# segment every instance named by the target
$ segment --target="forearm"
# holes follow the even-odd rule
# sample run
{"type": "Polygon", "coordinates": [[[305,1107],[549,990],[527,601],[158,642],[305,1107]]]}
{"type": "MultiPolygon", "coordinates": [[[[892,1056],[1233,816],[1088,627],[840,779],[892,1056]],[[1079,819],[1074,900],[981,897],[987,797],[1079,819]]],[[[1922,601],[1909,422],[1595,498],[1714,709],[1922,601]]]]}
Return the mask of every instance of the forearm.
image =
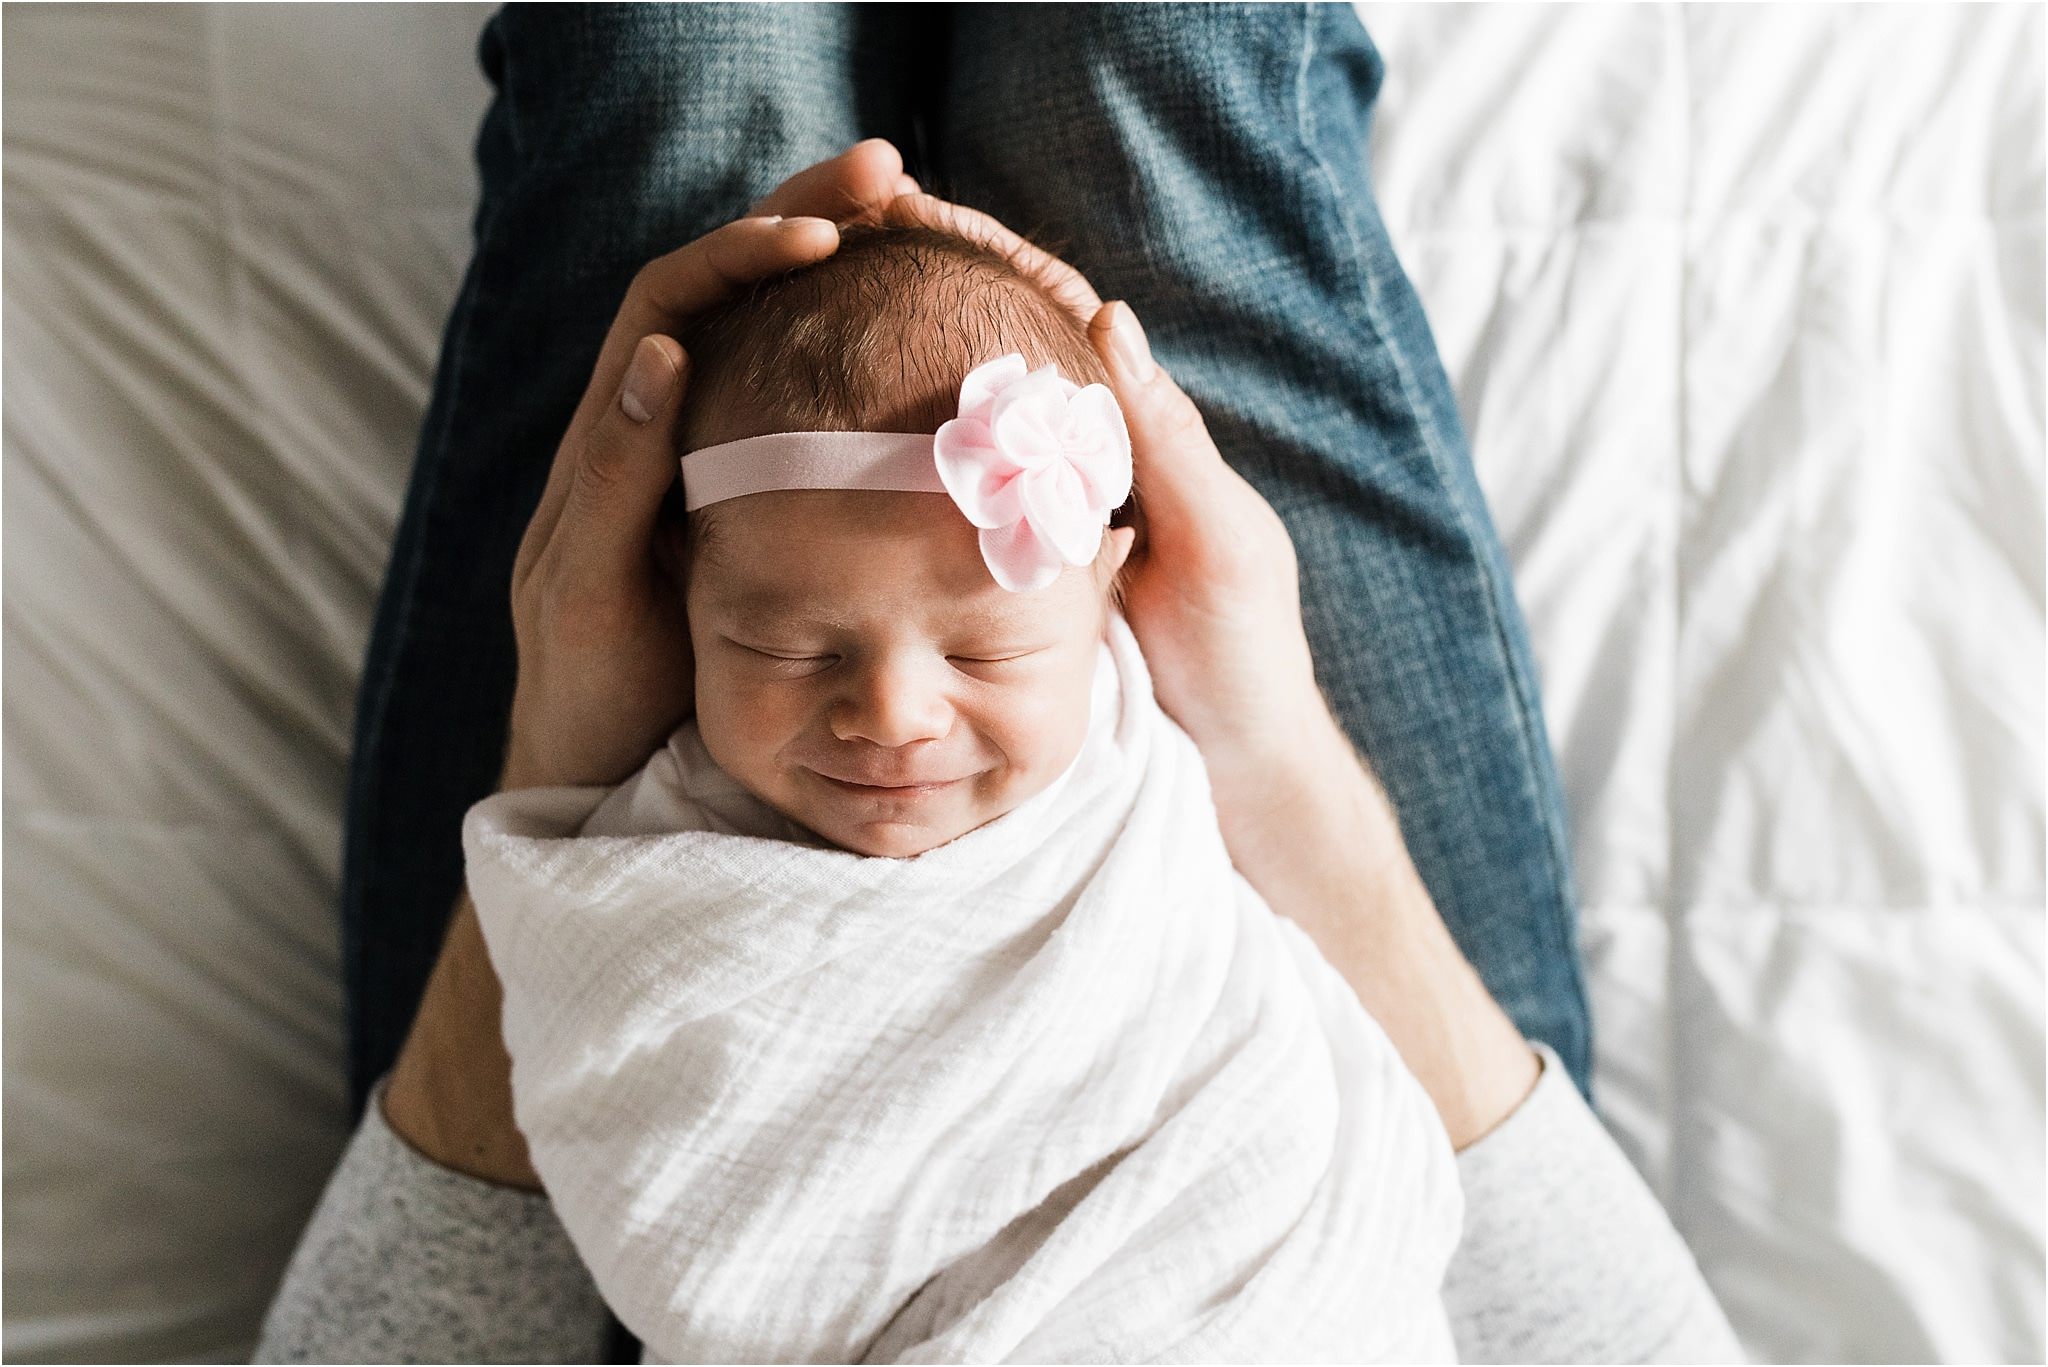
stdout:
{"type": "MultiPolygon", "coordinates": [[[[542,1187],[514,1118],[510,1057],[502,1035],[503,990],[490,959],[472,898],[466,887],[459,895],[442,948],[406,1040],[392,1069],[383,1102],[385,1119],[395,1133],[436,1164],[485,1181],[537,1192],[542,1187]]],[[[536,757],[515,732],[498,785],[500,791],[567,784],[586,780],[565,771],[562,761],[536,757]]]]}
{"type": "Polygon", "coordinates": [[[1253,804],[1237,800],[1223,815],[1234,863],[1274,910],[1300,926],[1381,1025],[1436,1105],[1454,1147],[1462,1150],[1500,1123],[1530,1093],[1540,1072],[1537,1056],[1462,955],[1409,859],[1389,801],[1320,701],[1294,712],[1296,732],[1263,738],[1258,757],[1211,759],[1218,793],[1260,795],[1253,804]]]}
{"type": "Polygon", "coordinates": [[[537,1192],[541,1186],[513,1117],[510,1059],[501,1034],[502,990],[489,958],[472,902],[465,889],[458,902],[441,955],[430,978],[411,1032],[393,1069],[383,1102],[384,1117],[393,1131],[433,1162],[474,1178],[537,1192]]]}

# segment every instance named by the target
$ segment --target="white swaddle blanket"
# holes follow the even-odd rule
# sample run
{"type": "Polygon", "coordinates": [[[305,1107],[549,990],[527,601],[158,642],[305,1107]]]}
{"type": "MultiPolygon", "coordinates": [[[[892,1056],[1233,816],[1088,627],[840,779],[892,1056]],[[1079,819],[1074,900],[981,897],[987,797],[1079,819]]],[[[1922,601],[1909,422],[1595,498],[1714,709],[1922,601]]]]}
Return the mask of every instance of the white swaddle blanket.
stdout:
{"type": "Polygon", "coordinates": [[[920,857],[880,859],[778,837],[802,834],[720,772],[689,727],[620,790],[550,789],[501,794],[475,806],[464,826],[469,884],[504,992],[517,1120],[556,1208],[607,1301],[657,1361],[1422,1361],[1455,1355],[1438,1290],[1463,1221],[1453,1155],[1431,1104],[1382,1031],[1298,927],[1273,914],[1228,863],[1198,751],[1157,706],[1135,640],[1115,617],[1098,667],[1089,739],[1060,781],[1002,817],[920,857]]]}

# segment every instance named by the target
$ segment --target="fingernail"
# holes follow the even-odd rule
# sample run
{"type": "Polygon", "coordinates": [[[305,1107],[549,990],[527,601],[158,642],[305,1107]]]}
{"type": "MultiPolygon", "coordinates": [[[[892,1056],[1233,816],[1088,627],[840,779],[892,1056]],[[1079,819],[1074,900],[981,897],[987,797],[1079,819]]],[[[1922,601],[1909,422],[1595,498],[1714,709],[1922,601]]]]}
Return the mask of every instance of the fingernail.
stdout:
{"type": "Polygon", "coordinates": [[[782,223],[783,216],[779,215],[768,215],[762,217],[759,221],[770,225],[782,223]]]}
{"type": "Polygon", "coordinates": [[[1150,380],[1157,370],[1157,366],[1151,355],[1145,334],[1134,313],[1125,302],[1118,301],[1113,305],[1114,313],[1111,329],[1111,344],[1120,362],[1134,381],[1144,382],[1150,380]]]}
{"type": "Polygon", "coordinates": [[[920,187],[916,179],[907,174],[900,176],[896,184],[895,193],[899,196],[915,195],[921,193],[920,187]]]}
{"type": "Polygon", "coordinates": [[[831,219],[813,216],[799,216],[779,220],[780,230],[786,233],[795,230],[802,229],[808,226],[821,224],[829,226],[835,226],[831,219]]]}
{"type": "Polygon", "coordinates": [[[653,338],[643,338],[636,347],[622,386],[619,401],[620,408],[630,420],[637,424],[646,424],[665,405],[674,382],[675,370],[653,338]]]}

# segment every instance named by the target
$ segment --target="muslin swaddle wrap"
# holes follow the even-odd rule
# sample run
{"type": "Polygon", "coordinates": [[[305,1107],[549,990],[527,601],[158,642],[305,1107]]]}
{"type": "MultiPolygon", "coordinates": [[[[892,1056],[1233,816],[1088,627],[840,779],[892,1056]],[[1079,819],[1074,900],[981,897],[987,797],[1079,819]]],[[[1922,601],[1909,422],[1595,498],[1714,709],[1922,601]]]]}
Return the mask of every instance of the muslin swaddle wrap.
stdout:
{"type": "Polygon", "coordinates": [[[999,819],[915,859],[882,859],[780,838],[789,825],[718,771],[689,728],[621,790],[547,789],[500,794],[472,808],[464,829],[469,884],[503,989],[517,1119],[553,1203],[605,1298],[656,1361],[1420,1361],[1454,1355],[1438,1291],[1463,1220],[1452,1151],[1429,1101],[1378,1026],[1300,930],[1272,913],[1229,864],[1196,748],[1156,706],[1143,660],[1122,618],[1113,617],[1098,671],[1089,739],[1060,781],[999,819]],[[666,834],[596,835],[590,831],[663,825],[666,834]]]}

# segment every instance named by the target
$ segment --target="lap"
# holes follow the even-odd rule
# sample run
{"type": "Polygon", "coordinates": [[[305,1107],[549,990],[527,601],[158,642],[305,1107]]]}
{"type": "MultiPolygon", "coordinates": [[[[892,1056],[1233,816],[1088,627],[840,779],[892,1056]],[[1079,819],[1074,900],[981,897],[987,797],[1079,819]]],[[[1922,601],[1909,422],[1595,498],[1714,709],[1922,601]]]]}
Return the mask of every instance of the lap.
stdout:
{"type": "Polygon", "coordinates": [[[1203,409],[1221,450],[1286,520],[1300,556],[1305,620],[1323,691],[1393,797],[1414,862],[1465,953],[1523,1032],[1553,1045],[1584,1089],[1591,1061],[1565,815],[1521,613],[1429,326],[1379,218],[1367,171],[1368,126],[1384,67],[1349,6],[1172,6],[972,7],[956,23],[949,95],[939,117],[941,169],[967,200],[1061,245],[1104,295],[1132,303],[1163,361],[1203,409]]]}
{"type": "Polygon", "coordinates": [[[509,6],[489,23],[478,54],[496,92],[476,143],[481,189],[472,256],[448,326],[365,665],[357,707],[343,869],[342,924],[354,1107],[395,1059],[433,962],[461,878],[460,821],[467,806],[490,791],[499,769],[515,664],[508,603],[511,563],[558,443],[629,279],[644,262],[736,216],[790,172],[872,133],[908,137],[909,113],[875,92],[902,90],[900,16],[848,6],[509,6]]]}
{"type": "Polygon", "coordinates": [[[1324,688],[1394,797],[1414,858],[1465,951],[1524,1031],[1555,1046],[1583,1083],[1589,1047],[1562,814],[1522,623],[1428,328],[1375,214],[1363,154],[1379,59],[1346,7],[967,7],[947,21],[927,6],[509,6],[487,30],[479,54],[498,91],[477,143],[482,185],[474,256],[449,325],[359,697],[344,867],[343,928],[355,1101],[389,1067],[415,1008],[461,877],[460,818],[496,779],[514,668],[507,595],[512,555],[624,284],[644,261],[725,221],[790,172],[872,134],[913,150],[928,119],[926,181],[1066,250],[1106,293],[1131,300],[1176,376],[1202,405],[1224,450],[1286,518],[1301,553],[1305,615],[1324,688]]]}

